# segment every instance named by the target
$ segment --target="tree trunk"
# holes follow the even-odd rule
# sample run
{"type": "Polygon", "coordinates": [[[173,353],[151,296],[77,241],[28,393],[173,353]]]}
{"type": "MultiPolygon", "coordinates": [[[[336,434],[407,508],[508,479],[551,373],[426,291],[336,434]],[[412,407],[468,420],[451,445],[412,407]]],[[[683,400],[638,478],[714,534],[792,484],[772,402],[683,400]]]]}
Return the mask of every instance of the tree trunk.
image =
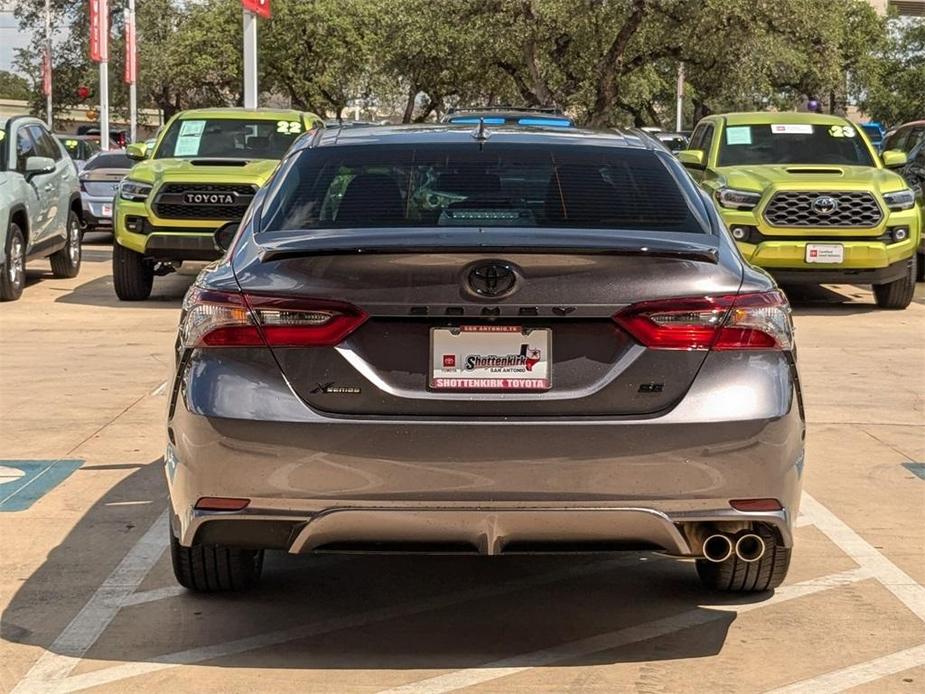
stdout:
{"type": "Polygon", "coordinates": [[[418,91],[417,86],[413,84],[410,88],[405,107],[402,119],[402,123],[405,124],[411,123],[418,91]]]}
{"type": "Polygon", "coordinates": [[[443,99],[444,98],[436,94],[433,98],[428,95],[428,102],[423,112],[413,119],[413,122],[418,123],[425,122],[435,110],[441,106],[443,99]]]}
{"type": "Polygon", "coordinates": [[[597,85],[595,98],[589,114],[589,126],[599,128],[607,126],[611,120],[618,93],[618,79],[623,73],[625,53],[629,42],[639,29],[649,9],[648,0],[634,0],[632,10],[602,59],[597,63],[595,74],[597,85]]]}

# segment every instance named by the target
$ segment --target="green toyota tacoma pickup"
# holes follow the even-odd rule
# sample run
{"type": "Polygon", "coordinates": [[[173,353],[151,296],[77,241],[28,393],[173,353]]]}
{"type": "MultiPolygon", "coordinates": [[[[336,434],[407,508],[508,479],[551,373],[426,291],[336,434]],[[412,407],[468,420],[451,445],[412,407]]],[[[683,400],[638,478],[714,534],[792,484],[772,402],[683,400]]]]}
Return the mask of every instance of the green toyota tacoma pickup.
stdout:
{"type": "Polygon", "coordinates": [[[906,154],[890,150],[878,155],[860,129],[841,117],[810,113],[734,113],[703,118],[693,133],[689,149],[678,153],[679,159],[715,200],[728,227],[746,259],[775,276],[782,284],[803,282],[870,284],[879,307],[895,309],[907,308],[913,297],[916,275],[916,255],[921,229],[915,194],[896,170],[906,164],[906,154]]]}
{"type": "Polygon", "coordinates": [[[143,143],[129,145],[126,153],[138,162],[120,185],[113,211],[114,240],[113,275],[116,294],[121,300],[143,300],[149,297],[155,276],[169,273],[185,260],[210,261],[222,255],[214,242],[213,234],[222,225],[241,219],[256,192],[268,179],[291,144],[301,133],[323,126],[323,121],[314,114],[288,110],[219,108],[184,111],[176,115],[165,125],[152,150],[143,143]]]}

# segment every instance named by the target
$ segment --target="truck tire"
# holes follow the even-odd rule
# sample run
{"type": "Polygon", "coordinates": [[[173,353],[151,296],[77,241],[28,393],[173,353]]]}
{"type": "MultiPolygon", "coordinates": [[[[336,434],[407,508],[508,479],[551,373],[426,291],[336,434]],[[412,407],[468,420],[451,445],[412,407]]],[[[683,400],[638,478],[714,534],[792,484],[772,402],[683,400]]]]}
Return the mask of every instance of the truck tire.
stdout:
{"type": "Polygon", "coordinates": [[[82,237],[80,219],[74,211],[70,210],[68,214],[65,246],[50,256],[51,269],[54,277],[60,279],[77,277],[80,269],[82,255],[81,242],[82,237]]]}
{"type": "Polygon", "coordinates": [[[756,561],[748,562],[741,560],[734,553],[726,561],[715,563],[702,558],[696,561],[697,572],[704,586],[712,590],[728,592],[764,592],[778,587],[784,580],[788,572],[792,550],[780,544],[775,532],[761,525],[755,532],[764,540],[766,549],[764,555],[756,561]]]}
{"type": "Polygon", "coordinates": [[[19,299],[23,290],[25,279],[25,258],[26,248],[24,236],[19,226],[14,222],[9,223],[5,253],[6,262],[0,267],[0,301],[13,301],[19,299]]]}
{"type": "Polygon", "coordinates": [[[151,294],[154,276],[154,268],[150,261],[146,260],[143,255],[122,246],[114,241],[112,258],[114,287],[119,299],[125,301],[142,301],[147,299],[151,294]]]}
{"type": "Polygon", "coordinates": [[[171,560],[176,579],[180,585],[192,591],[203,592],[238,591],[249,589],[257,585],[262,574],[263,550],[247,550],[219,545],[207,545],[195,544],[190,547],[182,546],[171,529],[170,535],[171,560]]]}
{"type": "Polygon", "coordinates": [[[925,252],[918,252],[916,258],[917,266],[916,279],[919,283],[925,281],[925,252]]]}
{"type": "Polygon", "coordinates": [[[917,257],[913,256],[907,275],[890,283],[872,286],[877,306],[884,309],[900,310],[908,307],[913,299],[915,289],[917,257]]]}

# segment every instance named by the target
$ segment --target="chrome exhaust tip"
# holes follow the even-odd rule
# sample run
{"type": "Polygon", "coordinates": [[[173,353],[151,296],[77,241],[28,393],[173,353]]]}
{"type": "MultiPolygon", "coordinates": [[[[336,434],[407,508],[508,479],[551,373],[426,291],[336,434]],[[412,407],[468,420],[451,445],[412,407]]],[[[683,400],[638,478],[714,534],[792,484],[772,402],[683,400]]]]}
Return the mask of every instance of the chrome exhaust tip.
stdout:
{"type": "Polygon", "coordinates": [[[718,533],[709,536],[703,540],[703,553],[705,558],[709,561],[716,563],[720,563],[727,560],[732,556],[734,549],[732,541],[727,535],[718,533]]]}
{"type": "Polygon", "coordinates": [[[766,550],[766,545],[763,539],[759,535],[752,533],[744,533],[739,536],[735,543],[735,554],[741,561],[748,562],[753,562],[759,560],[764,554],[766,550]]]}

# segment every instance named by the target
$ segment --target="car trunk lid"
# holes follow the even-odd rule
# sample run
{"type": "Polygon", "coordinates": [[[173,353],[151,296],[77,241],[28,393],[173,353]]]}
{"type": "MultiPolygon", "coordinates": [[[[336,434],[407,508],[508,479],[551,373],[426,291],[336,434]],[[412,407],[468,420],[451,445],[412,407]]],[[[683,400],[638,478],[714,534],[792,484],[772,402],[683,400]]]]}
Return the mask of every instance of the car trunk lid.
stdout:
{"type": "Polygon", "coordinates": [[[631,303],[682,296],[736,293],[741,281],[741,267],[721,259],[717,237],[701,234],[560,230],[458,229],[340,230],[303,234],[270,231],[258,234],[256,252],[236,260],[235,272],[244,293],[258,297],[283,295],[323,306],[335,301],[353,306],[367,316],[362,325],[334,347],[272,347],[273,354],[296,393],[314,409],[340,415],[532,417],[650,414],[668,409],[687,392],[707,352],[700,350],[653,350],[643,347],[611,319],[614,314],[631,303]],[[466,379],[468,357],[502,357],[497,378],[511,377],[512,385],[466,379]],[[482,291],[491,268],[502,275],[511,272],[514,284],[493,297],[482,291]],[[531,350],[540,350],[537,382],[523,389],[523,360],[531,350]],[[438,379],[449,356],[463,381],[448,390],[438,379]]]}

